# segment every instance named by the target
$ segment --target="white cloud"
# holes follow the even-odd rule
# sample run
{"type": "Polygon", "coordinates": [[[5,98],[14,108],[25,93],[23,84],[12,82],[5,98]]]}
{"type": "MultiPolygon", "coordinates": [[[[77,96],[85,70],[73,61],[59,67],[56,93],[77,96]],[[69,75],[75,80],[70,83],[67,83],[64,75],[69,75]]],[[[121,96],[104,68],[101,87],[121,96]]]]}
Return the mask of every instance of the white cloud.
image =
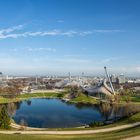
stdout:
{"type": "Polygon", "coordinates": [[[32,48],[30,47],[26,49],[29,51],[33,51],[31,52],[36,51],[43,51],[56,52],[56,49],[52,48],[44,48],[46,47],[42,48],[44,47],[36,48],[32,48]]]}
{"type": "Polygon", "coordinates": [[[75,31],[71,30],[70,31],[62,32],[61,31],[61,35],[67,36],[71,37],[75,35],[80,35],[80,32],[75,31]]]}
{"type": "Polygon", "coordinates": [[[94,33],[94,31],[84,31],[79,33],[81,34],[79,35],[84,36],[89,35],[94,33]]]}
{"type": "Polygon", "coordinates": [[[54,52],[58,51],[54,48],[50,47],[31,47],[27,46],[29,47],[25,47],[13,48],[9,49],[10,51],[18,53],[16,52],[54,52]]]}
{"type": "Polygon", "coordinates": [[[59,30],[54,30],[50,31],[47,31],[43,32],[42,31],[40,35],[43,36],[52,36],[61,35],[61,31],[59,30]]]}
{"type": "Polygon", "coordinates": [[[1,29],[0,32],[0,39],[12,38],[27,37],[45,36],[65,36],[69,37],[78,36],[84,36],[91,35],[95,33],[110,33],[123,32],[120,30],[94,30],[82,31],[70,30],[64,31],[56,29],[47,31],[30,31],[19,33],[16,31],[21,30],[22,30],[23,26],[24,25],[19,25],[17,26],[12,27],[5,29],[1,29]]]}
{"type": "Polygon", "coordinates": [[[0,35],[3,34],[10,33],[17,30],[21,30],[23,27],[23,25],[17,25],[19,26],[15,26],[8,28],[7,28],[0,30],[0,35]]]}
{"type": "Polygon", "coordinates": [[[93,30],[93,32],[98,33],[111,33],[120,32],[124,32],[121,30],[93,30]]]}
{"type": "Polygon", "coordinates": [[[42,32],[28,32],[24,33],[25,37],[26,35],[29,36],[27,35],[32,36],[37,36],[42,34],[42,32]]]}

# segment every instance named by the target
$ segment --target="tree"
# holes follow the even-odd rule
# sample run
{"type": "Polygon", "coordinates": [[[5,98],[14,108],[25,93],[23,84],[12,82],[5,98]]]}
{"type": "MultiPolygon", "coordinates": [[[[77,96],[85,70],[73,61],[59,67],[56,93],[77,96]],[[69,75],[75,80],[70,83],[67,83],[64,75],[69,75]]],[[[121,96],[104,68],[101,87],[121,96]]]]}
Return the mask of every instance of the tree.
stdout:
{"type": "Polygon", "coordinates": [[[9,129],[10,127],[10,117],[7,112],[6,107],[7,106],[3,106],[0,113],[0,128],[5,129],[9,129]]]}
{"type": "Polygon", "coordinates": [[[111,114],[111,109],[112,109],[110,104],[106,102],[106,103],[101,104],[100,109],[103,116],[105,117],[105,121],[108,121],[108,119],[111,114]]]}
{"type": "Polygon", "coordinates": [[[117,115],[119,112],[120,107],[118,103],[115,104],[111,107],[113,107],[114,119],[116,122],[117,120],[117,115]]]}
{"type": "Polygon", "coordinates": [[[114,97],[114,100],[116,104],[119,104],[121,99],[120,95],[118,94],[117,93],[114,97]]]}

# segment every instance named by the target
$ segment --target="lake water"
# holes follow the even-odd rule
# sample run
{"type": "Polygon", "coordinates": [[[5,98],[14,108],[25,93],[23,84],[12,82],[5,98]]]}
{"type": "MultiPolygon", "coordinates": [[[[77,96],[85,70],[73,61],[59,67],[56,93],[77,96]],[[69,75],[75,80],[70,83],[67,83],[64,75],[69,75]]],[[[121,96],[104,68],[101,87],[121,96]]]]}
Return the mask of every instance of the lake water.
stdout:
{"type": "MultiPolygon", "coordinates": [[[[83,105],[69,104],[62,101],[58,99],[44,99],[40,98],[42,99],[31,99],[27,101],[23,101],[16,103],[11,103],[7,105],[8,112],[15,121],[16,123],[20,124],[23,119],[30,127],[49,128],[57,128],[76,127],[81,126],[89,123],[95,121],[103,121],[107,119],[111,118],[112,114],[115,114],[111,111],[114,110],[111,106],[107,111],[107,107],[99,105],[93,105],[91,106],[83,105]]],[[[121,110],[120,108],[119,111],[121,110]]]]}
{"type": "Polygon", "coordinates": [[[35,127],[45,128],[47,127],[51,128],[68,127],[75,127],[83,125],[88,124],[93,121],[100,121],[104,120],[104,118],[102,114],[100,112],[98,108],[98,106],[89,106],[81,105],[77,106],[74,104],[68,104],[58,99],[32,99],[29,101],[23,101],[17,104],[19,106],[15,112],[12,116],[16,123],[18,123],[19,124],[23,118],[28,125],[28,126],[35,127]]]}

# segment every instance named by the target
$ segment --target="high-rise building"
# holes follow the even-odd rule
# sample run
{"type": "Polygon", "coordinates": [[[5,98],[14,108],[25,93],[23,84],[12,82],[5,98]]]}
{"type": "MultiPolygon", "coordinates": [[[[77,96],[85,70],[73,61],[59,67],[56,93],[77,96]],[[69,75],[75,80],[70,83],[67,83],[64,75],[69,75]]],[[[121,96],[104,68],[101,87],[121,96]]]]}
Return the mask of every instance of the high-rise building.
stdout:
{"type": "Polygon", "coordinates": [[[122,84],[126,82],[125,78],[126,77],[122,74],[118,76],[118,83],[121,84],[122,84]]]}

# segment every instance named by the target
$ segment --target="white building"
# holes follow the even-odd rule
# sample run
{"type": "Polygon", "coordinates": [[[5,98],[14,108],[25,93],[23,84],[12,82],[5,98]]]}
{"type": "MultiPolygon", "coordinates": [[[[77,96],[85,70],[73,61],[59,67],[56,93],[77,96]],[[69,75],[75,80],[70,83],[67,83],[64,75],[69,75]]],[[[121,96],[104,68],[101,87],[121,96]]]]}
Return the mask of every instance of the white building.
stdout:
{"type": "Polygon", "coordinates": [[[125,76],[122,74],[118,76],[118,83],[120,84],[124,84],[126,81],[125,76]]]}

